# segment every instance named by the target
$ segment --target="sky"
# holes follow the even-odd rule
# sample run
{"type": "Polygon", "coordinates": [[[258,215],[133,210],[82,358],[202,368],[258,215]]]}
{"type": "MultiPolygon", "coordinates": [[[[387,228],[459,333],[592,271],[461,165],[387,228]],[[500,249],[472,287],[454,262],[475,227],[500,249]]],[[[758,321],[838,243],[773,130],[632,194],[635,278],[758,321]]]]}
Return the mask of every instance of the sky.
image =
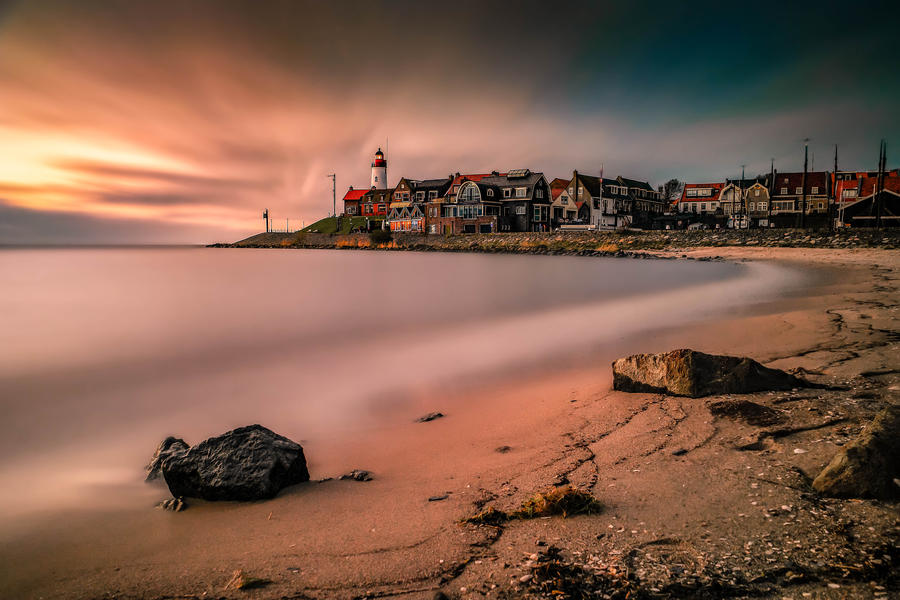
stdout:
{"type": "Polygon", "coordinates": [[[841,169],[875,169],[880,138],[888,141],[889,167],[900,141],[897,9],[886,2],[709,3],[643,2],[390,2],[233,0],[0,0],[0,244],[206,243],[239,239],[261,230],[264,207],[277,223],[308,224],[332,212],[331,173],[336,174],[337,203],[349,186],[368,187],[372,155],[379,146],[387,152],[390,185],[402,176],[421,180],[459,173],[530,168],[549,177],[570,177],[572,171],[648,180],[655,186],[673,177],[692,182],[715,181],[769,171],[770,159],[781,172],[801,170],[805,137],[817,170],[831,169],[836,143],[841,169]]]}

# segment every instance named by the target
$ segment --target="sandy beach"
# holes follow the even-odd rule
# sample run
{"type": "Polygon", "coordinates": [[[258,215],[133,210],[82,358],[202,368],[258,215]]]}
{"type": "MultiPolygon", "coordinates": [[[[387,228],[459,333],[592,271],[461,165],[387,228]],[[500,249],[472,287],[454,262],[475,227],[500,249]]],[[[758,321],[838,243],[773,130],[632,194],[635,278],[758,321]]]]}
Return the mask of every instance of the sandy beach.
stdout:
{"type": "MultiPolygon", "coordinates": [[[[606,589],[610,597],[652,597],[877,598],[900,593],[897,569],[900,517],[896,503],[820,498],[808,484],[844,443],[852,440],[881,407],[900,400],[899,313],[900,252],[872,249],[725,248],[719,247],[656,254],[776,262],[813,273],[813,282],[789,297],[737,309],[730,315],[623,341],[615,355],[588,354],[555,372],[523,373],[473,389],[423,392],[391,424],[356,442],[341,442],[339,463],[309,458],[313,482],[287,489],[271,501],[244,504],[194,502],[181,514],[151,508],[43,519],[0,549],[0,596],[7,598],[434,598],[439,592],[454,598],[579,597],[577,589],[606,589]],[[662,351],[685,347],[715,353],[749,356],[773,368],[793,369],[826,388],[746,395],[747,399],[775,409],[783,419],[777,426],[752,425],[739,418],[714,417],[707,406],[726,397],[694,399],[611,391],[610,360],[632,353],[662,351]],[[462,524],[461,520],[485,508],[512,509],[537,492],[568,484],[591,493],[605,506],[601,514],[512,521],[502,526],[462,524]],[[269,582],[253,590],[225,589],[236,569],[269,582]],[[560,579],[545,579],[534,567],[551,560],[567,567],[560,579]],[[375,479],[365,482],[337,480],[348,467],[371,470],[375,479]],[[444,418],[417,424],[418,415],[440,410],[444,418]]],[[[160,483],[157,499],[167,497],[160,483]]]]}

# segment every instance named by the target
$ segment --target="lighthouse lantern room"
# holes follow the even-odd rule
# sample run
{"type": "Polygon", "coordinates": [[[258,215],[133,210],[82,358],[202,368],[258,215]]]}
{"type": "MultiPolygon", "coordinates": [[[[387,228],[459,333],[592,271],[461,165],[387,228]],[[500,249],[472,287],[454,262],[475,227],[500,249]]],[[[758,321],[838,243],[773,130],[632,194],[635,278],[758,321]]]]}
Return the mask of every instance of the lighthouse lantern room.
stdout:
{"type": "Polygon", "coordinates": [[[379,148],[376,153],[372,163],[371,182],[371,187],[377,189],[387,189],[387,163],[384,157],[383,151],[379,148]]]}

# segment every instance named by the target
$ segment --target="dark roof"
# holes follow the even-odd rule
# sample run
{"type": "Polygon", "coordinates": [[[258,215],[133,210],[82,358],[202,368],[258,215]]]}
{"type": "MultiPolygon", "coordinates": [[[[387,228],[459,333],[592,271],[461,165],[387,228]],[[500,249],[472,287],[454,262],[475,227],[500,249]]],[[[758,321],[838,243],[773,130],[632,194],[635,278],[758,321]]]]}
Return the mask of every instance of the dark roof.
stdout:
{"type": "Polygon", "coordinates": [[[647,182],[630,179],[620,176],[616,178],[621,184],[626,186],[630,188],[637,188],[647,190],[652,192],[655,191],[651,185],[647,182]]]}
{"type": "MultiPolygon", "coordinates": [[[[774,192],[773,196],[779,196],[783,195],[792,196],[796,196],[796,188],[802,187],[803,173],[779,173],[775,173],[774,192]],[[788,187],[787,194],[780,193],[782,187],[788,187]]],[[[813,187],[818,187],[818,194],[825,195],[828,191],[828,178],[826,172],[808,172],[806,181],[807,191],[808,195],[813,187]]]]}
{"type": "Polygon", "coordinates": [[[599,177],[592,176],[579,173],[578,178],[581,183],[592,197],[600,197],[602,194],[602,188],[605,181],[599,177]]]}

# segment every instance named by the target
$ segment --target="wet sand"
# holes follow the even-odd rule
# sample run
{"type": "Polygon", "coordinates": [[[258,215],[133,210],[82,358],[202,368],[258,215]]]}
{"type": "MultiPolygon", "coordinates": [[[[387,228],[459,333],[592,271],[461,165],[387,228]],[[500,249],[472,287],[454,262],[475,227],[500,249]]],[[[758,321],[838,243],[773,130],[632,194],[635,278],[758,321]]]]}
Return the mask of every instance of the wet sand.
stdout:
{"type": "Polygon", "coordinates": [[[522,372],[509,380],[459,392],[424,392],[395,423],[339,448],[322,448],[322,456],[341,456],[325,464],[308,453],[313,479],[332,477],[355,467],[374,472],[371,482],[329,480],[296,486],[267,502],[240,504],[191,502],[188,511],[175,513],[150,508],[42,519],[0,549],[0,596],[12,598],[329,598],[376,597],[432,598],[439,589],[453,597],[518,597],[548,593],[532,569],[555,546],[562,562],[585,574],[631,573],[644,593],[747,595],[754,589],[765,597],[872,597],[896,592],[895,564],[899,522],[897,504],[820,499],[807,483],[881,406],[900,397],[897,320],[900,255],[896,251],[711,248],[676,254],[787,262],[821,274],[814,283],[787,299],[736,309],[731,316],[622,342],[615,355],[689,347],[708,352],[746,355],[778,368],[802,368],[814,382],[845,386],[846,390],[812,390],[747,396],[784,414],[786,429],[798,429],[750,451],[736,449],[765,428],[711,415],[706,404],[722,398],[697,400],[611,391],[610,355],[598,352],[573,359],[567,369],[551,373],[522,372]],[[595,495],[606,507],[601,515],[514,521],[501,528],[459,524],[485,506],[512,509],[531,495],[566,481],[595,495]],[[256,590],[224,589],[238,568],[272,583],[256,590]],[[447,416],[428,423],[414,423],[415,417],[435,410],[447,416]]]}

